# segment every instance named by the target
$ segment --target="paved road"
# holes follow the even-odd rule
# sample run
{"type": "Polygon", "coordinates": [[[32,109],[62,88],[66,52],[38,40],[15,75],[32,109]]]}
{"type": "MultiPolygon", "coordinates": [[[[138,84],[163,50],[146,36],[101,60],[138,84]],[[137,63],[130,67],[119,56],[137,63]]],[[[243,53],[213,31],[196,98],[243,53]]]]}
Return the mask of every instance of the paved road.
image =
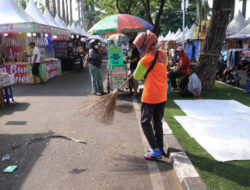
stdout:
{"type": "Polygon", "coordinates": [[[160,170],[152,169],[152,165],[143,159],[145,149],[141,132],[137,119],[136,114],[139,110],[134,110],[132,100],[126,95],[120,96],[118,101],[114,124],[110,126],[104,126],[94,121],[94,118],[87,118],[79,113],[78,108],[91,98],[90,91],[90,81],[88,72],[81,73],[67,72],[61,76],[42,85],[18,85],[13,88],[16,103],[0,109],[0,157],[7,153],[11,154],[12,158],[11,161],[0,162],[0,170],[4,169],[7,165],[18,165],[18,169],[13,174],[8,174],[0,173],[0,190],[7,190],[107,190],[161,190],[150,180],[158,176],[165,189],[176,190],[181,189],[170,162],[165,158],[156,164],[160,170]],[[11,146],[25,141],[31,138],[49,135],[59,134],[68,136],[77,139],[85,140],[88,144],[86,145],[63,139],[54,139],[38,141],[28,145],[23,146],[13,150],[11,146]]]}

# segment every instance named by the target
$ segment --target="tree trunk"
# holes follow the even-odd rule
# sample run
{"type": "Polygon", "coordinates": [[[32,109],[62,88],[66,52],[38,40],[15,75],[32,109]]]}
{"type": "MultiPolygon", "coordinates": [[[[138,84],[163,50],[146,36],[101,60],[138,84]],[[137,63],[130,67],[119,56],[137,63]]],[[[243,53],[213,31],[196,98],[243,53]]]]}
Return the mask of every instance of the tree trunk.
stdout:
{"type": "Polygon", "coordinates": [[[62,0],[62,18],[64,21],[64,23],[66,19],[65,14],[65,0],[62,0]]]}
{"type": "Polygon", "coordinates": [[[53,9],[52,13],[53,11],[52,15],[55,16],[56,14],[56,1],[54,0],[52,2],[52,11],[53,9]]]}
{"type": "Polygon", "coordinates": [[[225,36],[226,28],[229,22],[229,16],[231,12],[232,4],[232,0],[214,0],[213,4],[212,15],[212,16],[207,34],[204,43],[203,48],[200,53],[200,56],[198,62],[198,70],[199,76],[202,82],[203,89],[213,89],[215,84],[215,78],[217,66],[217,63],[225,36]]]}
{"type": "Polygon", "coordinates": [[[201,4],[201,0],[196,0],[196,10],[197,14],[196,21],[199,28],[198,36],[198,40],[200,37],[199,36],[201,29],[201,17],[202,11],[201,4]]]}
{"type": "Polygon", "coordinates": [[[245,19],[246,17],[246,10],[247,0],[243,0],[242,7],[242,14],[244,17],[245,19]]]}
{"type": "Polygon", "coordinates": [[[87,30],[89,25],[89,19],[88,14],[89,10],[88,7],[87,0],[84,0],[84,5],[85,9],[84,14],[84,25],[83,26],[85,30],[87,30]]]}
{"type": "Polygon", "coordinates": [[[209,8],[208,1],[206,0],[204,0],[204,8],[203,19],[206,20],[207,20],[208,12],[208,6],[209,8]]]}
{"type": "Polygon", "coordinates": [[[80,26],[83,27],[84,26],[85,14],[85,7],[83,1],[84,0],[81,0],[81,21],[80,26]]]}
{"type": "Polygon", "coordinates": [[[58,16],[61,16],[61,9],[60,4],[60,0],[57,0],[57,12],[58,16]]]}
{"type": "Polygon", "coordinates": [[[80,23],[81,17],[81,4],[80,0],[77,1],[78,5],[78,23],[80,23]]]}
{"type": "Polygon", "coordinates": [[[232,11],[231,12],[230,21],[233,20],[235,11],[235,0],[231,0],[233,1],[232,4],[232,11]]]}
{"type": "Polygon", "coordinates": [[[46,0],[45,3],[46,6],[51,13],[50,9],[50,5],[49,0],[46,0]]]}
{"type": "Polygon", "coordinates": [[[154,33],[158,36],[160,33],[160,21],[163,10],[163,8],[165,4],[165,0],[160,0],[160,6],[155,19],[155,21],[154,23],[151,15],[151,13],[150,0],[145,0],[147,1],[141,0],[141,2],[145,10],[146,17],[149,23],[153,25],[154,27],[154,33]]]}
{"type": "Polygon", "coordinates": [[[68,0],[66,0],[66,14],[67,14],[66,19],[66,23],[68,26],[69,22],[69,11],[68,0]]]}
{"type": "Polygon", "coordinates": [[[73,13],[72,4],[72,0],[70,0],[70,25],[72,25],[73,19],[73,13]]]}

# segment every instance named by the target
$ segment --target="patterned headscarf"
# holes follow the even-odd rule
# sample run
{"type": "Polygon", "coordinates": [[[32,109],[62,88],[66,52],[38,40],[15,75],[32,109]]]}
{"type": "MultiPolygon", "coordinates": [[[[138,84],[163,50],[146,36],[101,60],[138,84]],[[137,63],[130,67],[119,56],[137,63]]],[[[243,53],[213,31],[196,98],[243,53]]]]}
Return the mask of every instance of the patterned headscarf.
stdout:
{"type": "Polygon", "coordinates": [[[147,32],[140,33],[136,38],[133,43],[137,46],[138,49],[140,49],[143,44],[147,47],[146,48],[145,52],[146,54],[149,53],[155,53],[157,49],[156,48],[157,42],[158,44],[158,39],[156,35],[152,32],[151,31],[147,31],[147,32]]]}
{"type": "MultiPolygon", "coordinates": [[[[134,43],[139,50],[143,44],[146,46],[145,54],[152,54],[156,53],[157,49],[158,38],[157,37],[153,32],[149,31],[141,33],[140,33],[136,38],[133,43],[133,45],[134,43]]],[[[162,52],[164,51],[159,51],[159,53],[158,57],[157,62],[165,63],[166,61],[166,55],[162,52]]]]}

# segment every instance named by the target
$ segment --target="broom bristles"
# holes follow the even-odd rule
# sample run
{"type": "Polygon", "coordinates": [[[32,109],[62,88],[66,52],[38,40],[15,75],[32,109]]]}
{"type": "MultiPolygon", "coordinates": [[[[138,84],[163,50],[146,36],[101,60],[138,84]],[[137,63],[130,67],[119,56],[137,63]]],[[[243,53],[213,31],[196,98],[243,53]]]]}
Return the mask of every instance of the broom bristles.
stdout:
{"type": "Polygon", "coordinates": [[[118,94],[118,90],[116,90],[111,93],[97,98],[91,101],[88,101],[85,105],[80,108],[80,110],[86,117],[92,116],[98,121],[106,125],[111,125],[114,119],[114,115],[116,104],[118,94]]]}

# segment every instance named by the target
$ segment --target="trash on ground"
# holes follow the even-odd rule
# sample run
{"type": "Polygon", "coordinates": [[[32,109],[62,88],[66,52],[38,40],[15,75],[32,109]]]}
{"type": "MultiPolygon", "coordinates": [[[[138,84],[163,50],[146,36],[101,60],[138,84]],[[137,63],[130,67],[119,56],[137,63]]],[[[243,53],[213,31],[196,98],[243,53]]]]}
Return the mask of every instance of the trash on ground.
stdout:
{"type": "Polygon", "coordinates": [[[75,174],[79,174],[84,172],[88,170],[86,169],[81,169],[75,168],[69,173],[75,174]]]}
{"type": "Polygon", "coordinates": [[[10,154],[6,154],[6,155],[2,157],[2,161],[9,161],[11,158],[10,154]]]}
{"type": "Polygon", "coordinates": [[[9,166],[2,171],[5,173],[10,173],[14,172],[17,168],[19,166],[13,165],[11,166],[9,166]]]}
{"type": "Polygon", "coordinates": [[[73,141],[76,142],[82,143],[84,144],[88,144],[85,141],[81,140],[74,139],[63,135],[48,135],[50,136],[45,136],[33,138],[29,140],[24,142],[17,145],[13,145],[12,148],[13,149],[19,148],[20,147],[24,145],[32,144],[32,143],[37,141],[49,139],[54,138],[60,138],[73,141]]]}

